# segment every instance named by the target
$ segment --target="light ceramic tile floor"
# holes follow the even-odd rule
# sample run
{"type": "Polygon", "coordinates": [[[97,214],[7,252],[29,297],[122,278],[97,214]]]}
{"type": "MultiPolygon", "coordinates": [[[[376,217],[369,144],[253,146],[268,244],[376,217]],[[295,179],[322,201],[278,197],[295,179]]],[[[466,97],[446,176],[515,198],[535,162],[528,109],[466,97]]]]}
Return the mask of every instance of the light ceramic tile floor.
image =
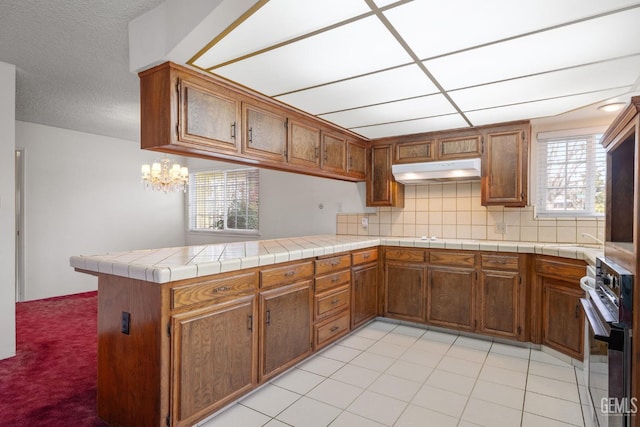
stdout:
{"type": "Polygon", "coordinates": [[[583,426],[588,407],[580,403],[585,393],[581,371],[564,361],[542,351],[379,320],[375,320],[256,390],[221,412],[198,425],[205,427],[269,427],[286,426],[309,427],[373,427],[377,426],[420,427],[522,426],[535,427],[583,426]]]}

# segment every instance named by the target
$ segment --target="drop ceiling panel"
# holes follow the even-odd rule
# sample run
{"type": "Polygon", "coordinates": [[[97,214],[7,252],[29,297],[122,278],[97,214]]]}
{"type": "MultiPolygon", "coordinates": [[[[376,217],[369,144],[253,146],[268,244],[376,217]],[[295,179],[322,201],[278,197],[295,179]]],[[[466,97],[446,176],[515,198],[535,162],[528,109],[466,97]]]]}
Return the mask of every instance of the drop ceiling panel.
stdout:
{"type": "Polygon", "coordinates": [[[297,107],[312,114],[319,114],[326,113],[413,97],[437,93],[437,89],[417,65],[411,65],[398,68],[313,88],[276,97],[281,101],[297,107]]]}
{"type": "Polygon", "coordinates": [[[368,138],[381,138],[390,136],[411,134],[436,131],[450,129],[464,128],[469,126],[459,113],[449,115],[392,123],[383,124],[351,129],[355,132],[368,138]]]}
{"type": "Polygon", "coordinates": [[[218,74],[271,96],[371,72],[410,62],[410,58],[397,42],[376,17],[368,17],[346,26],[340,27],[280,48],[213,70],[218,74]]]}
{"type": "Polygon", "coordinates": [[[538,30],[573,20],[582,18],[632,4],[638,4],[637,1],[626,1],[620,0],[604,2],[600,0],[527,0],[523,1],[503,0],[479,1],[475,0],[437,1],[422,0],[408,3],[388,10],[384,14],[421,59],[427,59],[431,57],[538,30]]]}
{"type": "Polygon", "coordinates": [[[520,104],[467,112],[465,114],[473,124],[479,126],[483,125],[518,120],[527,120],[527,119],[551,116],[575,109],[620,95],[628,92],[631,88],[627,87],[625,88],[615,89],[570,96],[520,104]]]}
{"type": "Polygon", "coordinates": [[[443,95],[439,94],[427,96],[350,110],[329,114],[319,116],[343,127],[350,128],[388,122],[394,122],[404,120],[410,120],[452,113],[457,112],[451,104],[443,95]]]}
{"type": "Polygon", "coordinates": [[[424,62],[426,66],[445,90],[449,90],[568,67],[627,55],[640,53],[640,12],[640,8],[548,31],[447,56],[424,62]]]}
{"type": "Polygon", "coordinates": [[[633,85],[638,76],[640,68],[640,55],[631,57],[543,74],[511,80],[449,92],[450,96],[463,111],[473,110],[539,100],[551,98],[633,85]]]}
{"type": "Polygon", "coordinates": [[[206,69],[233,59],[303,35],[371,11],[363,0],[269,0],[268,2],[211,48],[196,61],[195,65],[206,69]]]}

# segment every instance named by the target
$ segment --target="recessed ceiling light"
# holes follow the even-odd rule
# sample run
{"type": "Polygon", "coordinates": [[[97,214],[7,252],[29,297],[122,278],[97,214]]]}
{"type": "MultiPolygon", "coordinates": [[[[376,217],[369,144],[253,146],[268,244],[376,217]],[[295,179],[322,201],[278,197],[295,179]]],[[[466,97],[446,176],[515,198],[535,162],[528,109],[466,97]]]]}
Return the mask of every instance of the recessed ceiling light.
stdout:
{"type": "Polygon", "coordinates": [[[626,104],[627,103],[621,102],[615,102],[613,103],[605,104],[598,107],[598,109],[603,111],[610,112],[614,112],[619,110],[623,108],[626,104]]]}

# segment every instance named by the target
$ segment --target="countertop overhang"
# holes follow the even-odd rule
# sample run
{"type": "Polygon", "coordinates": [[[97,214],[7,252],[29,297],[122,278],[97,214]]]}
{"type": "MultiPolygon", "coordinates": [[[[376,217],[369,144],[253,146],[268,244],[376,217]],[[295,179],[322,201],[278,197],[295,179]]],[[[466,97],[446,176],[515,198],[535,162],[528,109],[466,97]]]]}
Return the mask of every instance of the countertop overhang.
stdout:
{"type": "Polygon", "coordinates": [[[602,256],[604,250],[600,247],[574,244],[452,239],[425,240],[418,238],[354,236],[349,235],[319,235],[311,236],[191,246],[138,250],[91,255],[71,256],[70,266],[81,271],[114,275],[157,283],[165,283],[254,267],[262,266],[378,246],[393,246],[522,253],[540,254],[582,260],[594,266],[596,256],[602,256]]]}

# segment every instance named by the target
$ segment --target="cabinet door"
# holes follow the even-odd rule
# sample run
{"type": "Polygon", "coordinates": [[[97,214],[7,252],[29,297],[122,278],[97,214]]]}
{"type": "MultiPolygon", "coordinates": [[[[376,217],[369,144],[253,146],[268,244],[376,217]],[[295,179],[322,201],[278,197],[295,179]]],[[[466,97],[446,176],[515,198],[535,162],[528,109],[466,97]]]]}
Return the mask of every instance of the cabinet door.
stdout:
{"type": "Polygon", "coordinates": [[[363,179],[366,177],[366,146],[360,143],[352,141],[347,141],[347,173],[351,176],[357,177],[363,179]]]}
{"type": "Polygon", "coordinates": [[[311,281],[305,281],[299,283],[261,292],[260,297],[261,334],[260,347],[260,380],[262,381],[281,372],[311,353],[312,343],[311,339],[312,327],[312,300],[311,281]]]}
{"type": "Polygon", "coordinates": [[[481,151],[481,135],[476,135],[474,136],[470,136],[450,138],[438,140],[438,159],[443,160],[476,157],[480,157],[481,151]]]}
{"type": "Polygon", "coordinates": [[[394,163],[398,164],[403,163],[410,163],[430,161],[435,160],[435,145],[434,141],[416,141],[418,142],[396,143],[395,148],[395,152],[394,163]]]}
{"type": "Polygon", "coordinates": [[[375,146],[371,148],[371,159],[369,171],[367,178],[367,206],[387,206],[404,207],[404,185],[396,182],[393,178],[391,168],[392,145],[384,145],[382,146],[375,146]]]}
{"type": "Polygon", "coordinates": [[[508,338],[519,338],[522,330],[520,326],[519,310],[520,292],[519,287],[520,277],[518,271],[506,271],[480,270],[479,297],[478,332],[501,336],[508,338]]]}
{"type": "Polygon", "coordinates": [[[427,322],[436,325],[466,330],[474,330],[476,325],[474,310],[474,293],[473,288],[474,270],[463,268],[435,267],[431,266],[428,270],[429,277],[427,287],[427,311],[426,318],[427,322]]]}
{"type": "Polygon", "coordinates": [[[244,126],[244,135],[242,147],[243,153],[257,157],[280,162],[284,162],[285,156],[287,137],[287,127],[286,118],[282,115],[278,113],[245,103],[243,108],[244,126]]]}
{"type": "Polygon", "coordinates": [[[300,123],[293,120],[289,120],[289,143],[287,153],[288,163],[308,167],[315,168],[319,167],[320,161],[320,129],[300,123]]]}
{"type": "Polygon", "coordinates": [[[179,79],[179,97],[178,140],[182,142],[190,143],[225,151],[237,153],[237,126],[240,122],[240,103],[236,100],[191,82],[179,79]]]}
{"type": "Polygon", "coordinates": [[[321,168],[324,170],[340,173],[346,173],[346,139],[331,134],[323,133],[322,136],[322,155],[321,168]]]}
{"type": "Polygon", "coordinates": [[[352,293],[351,316],[351,323],[352,327],[356,327],[377,315],[377,296],[378,280],[377,282],[378,271],[377,264],[371,264],[371,265],[352,270],[352,293]]]}
{"type": "Polygon", "coordinates": [[[583,354],[583,333],[584,323],[579,299],[585,295],[583,291],[572,289],[552,279],[544,278],[543,283],[543,344],[558,350],[578,360],[582,360],[583,354]]]}
{"type": "Polygon", "coordinates": [[[251,389],[257,381],[256,374],[256,337],[254,323],[255,297],[251,296],[239,299],[237,303],[210,307],[174,316],[172,320],[173,386],[173,415],[176,425],[191,425],[251,389]]]}
{"type": "Polygon", "coordinates": [[[507,132],[493,133],[487,134],[484,154],[481,199],[483,205],[499,205],[517,207],[526,206],[527,200],[526,188],[527,178],[527,147],[525,131],[520,130],[507,132]]]}
{"type": "Polygon", "coordinates": [[[391,262],[387,262],[385,269],[385,311],[384,315],[389,317],[414,321],[424,322],[425,316],[425,299],[424,278],[425,274],[424,267],[419,265],[391,262]]]}

